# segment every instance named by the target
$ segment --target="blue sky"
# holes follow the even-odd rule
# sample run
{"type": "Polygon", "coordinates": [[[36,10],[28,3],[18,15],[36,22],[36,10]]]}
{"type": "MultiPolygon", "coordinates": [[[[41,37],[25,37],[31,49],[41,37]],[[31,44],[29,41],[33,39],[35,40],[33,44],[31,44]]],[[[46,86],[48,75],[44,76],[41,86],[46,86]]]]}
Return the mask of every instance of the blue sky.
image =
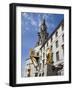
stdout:
{"type": "Polygon", "coordinates": [[[22,63],[21,67],[22,65],[21,69],[23,72],[24,63],[27,58],[29,58],[29,52],[30,48],[33,48],[36,44],[38,38],[37,34],[39,31],[40,22],[42,21],[42,17],[44,17],[46,22],[47,27],[47,31],[49,34],[50,36],[51,34],[54,30],[64,17],[64,15],[62,14],[56,14],[42,13],[34,13],[22,12],[21,15],[21,65],[22,63]]]}

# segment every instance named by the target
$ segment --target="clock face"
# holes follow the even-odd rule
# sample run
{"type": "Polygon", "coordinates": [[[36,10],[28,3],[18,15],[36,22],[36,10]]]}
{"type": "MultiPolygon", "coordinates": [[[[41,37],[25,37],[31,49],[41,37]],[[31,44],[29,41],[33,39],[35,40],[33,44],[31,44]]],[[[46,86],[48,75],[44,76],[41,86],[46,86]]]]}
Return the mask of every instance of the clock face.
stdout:
{"type": "Polygon", "coordinates": [[[46,28],[46,26],[42,25],[41,28],[43,30],[47,29],[46,28]]]}
{"type": "Polygon", "coordinates": [[[41,29],[44,30],[44,26],[42,24],[41,29]]]}

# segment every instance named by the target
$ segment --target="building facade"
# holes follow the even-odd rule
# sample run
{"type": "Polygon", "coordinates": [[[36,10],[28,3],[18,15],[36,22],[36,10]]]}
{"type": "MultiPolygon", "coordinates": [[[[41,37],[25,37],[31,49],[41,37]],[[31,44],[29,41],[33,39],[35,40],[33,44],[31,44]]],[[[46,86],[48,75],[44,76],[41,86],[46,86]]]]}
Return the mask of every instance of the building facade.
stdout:
{"type": "Polygon", "coordinates": [[[38,40],[35,47],[32,49],[30,49],[30,58],[28,60],[28,64],[26,64],[27,69],[26,70],[27,72],[26,77],[35,77],[40,76],[38,77],[43,76],[51,76],[60,75],[64,75],[64,20],[62,20],[51,35],[49,35],[49,33],[47,31],[47,27],[45,19],[44,18],[41,22],[40,28],[40,32],[38,32],[38,40]]]}

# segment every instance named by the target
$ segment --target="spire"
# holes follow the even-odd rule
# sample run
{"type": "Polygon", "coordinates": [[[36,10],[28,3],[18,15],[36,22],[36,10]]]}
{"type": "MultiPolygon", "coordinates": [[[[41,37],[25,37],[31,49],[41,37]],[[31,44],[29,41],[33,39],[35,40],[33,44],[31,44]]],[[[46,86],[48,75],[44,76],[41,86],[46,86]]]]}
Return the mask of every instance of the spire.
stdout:
{"type": "Polygon", "coordinates": [[[42,19],[42,23],[40,24],[45,25],[45,19],[43,15],[42,19]]]}

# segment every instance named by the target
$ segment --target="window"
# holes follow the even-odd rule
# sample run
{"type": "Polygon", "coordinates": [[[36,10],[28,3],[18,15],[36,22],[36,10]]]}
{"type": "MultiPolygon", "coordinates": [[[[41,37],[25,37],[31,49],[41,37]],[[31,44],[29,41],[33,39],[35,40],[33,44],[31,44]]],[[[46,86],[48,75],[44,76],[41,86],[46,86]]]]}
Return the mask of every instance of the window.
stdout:
{"type": "Polygon", "coordinates": [[[44,58],[42,62],[43,62],[43,68],[44,66],[44,58]]]}
{"type": "Polygon", "coordinates": [[[56,52],[56,60],[59,61],[59,52],[60,51],[56,52]]]}
{"type": "Polygon", "coordinates": [[[44,76],[44,72],[43,71],[42,76],[44,76]]]}
{"type": "Polygon", "coordinates": [[[56,35],[57,38],[58,35],[58,30],[55,35],[56,35]]]}
{"type": "Polygon", "coordinates": [[[52,62],[53,60],[53,52],[51,56],[52,62]]]}
{"type": "Polygon", "coordinates": [[[37,52],[37,56],[39,56],[39,52],[37,52]]]}
{"type": "Polygon", "coordinates": [[[30,69],[28,69],[28,75],[26,76],[30,77],[30,69]]]}
{"type": "Polygon", "coordinates": [[[64,33],[62,36],[62,40],[64,43],[64,33]]]}
{"type": "Polygon", "coordinates": [[[41,52],[42,54],[42,50],[41,48],[41,52]]]}
{"type": "Polygon", "coordinates": [[[38,73],[35,73],[35,77],[39,76],[38,75],[38,73]]]}
{"type": "Polygon", "coordinates": [[[51,49],[52,51],[52,47],[51,45],[51,49]]]}
{"type": "Polygon", "coordinates": [[[45,53],[43,53],[43,58],[45,58],[45,53]]]}
{"type": "Polygon", "coordinates": [[[56,42],[56,48],[58,48],[58,39],[56,42]]]}
{"type": "Polygon", "coordinates": [[[63,54],[64,56],[64,45],[62,45],[63,54]]]}
{"type": "Polygon", "coordinates": [[[51,43],[52,41],[52,36],[51,38],[51,43]]]}

